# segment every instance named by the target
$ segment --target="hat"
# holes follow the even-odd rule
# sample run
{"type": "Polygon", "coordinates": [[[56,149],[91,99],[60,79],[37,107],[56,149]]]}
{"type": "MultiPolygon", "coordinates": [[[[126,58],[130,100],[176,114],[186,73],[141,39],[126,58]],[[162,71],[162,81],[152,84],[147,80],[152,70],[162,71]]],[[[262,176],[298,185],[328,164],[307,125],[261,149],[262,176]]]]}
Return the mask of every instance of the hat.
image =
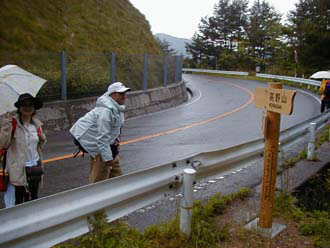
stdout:
{"type": "Polygon", "coordinates": [[[116,82],[114,83],[110,85],[109,85],[107,93],[110,94],[117,92],[122,93],[132,90],[130,88],[126,87],[123,83],[119,82],[116,82]]]}
{"type": "Polygon", "coordinates": [[[28,93],[23,93],[25,94],[21,94],[18,99],[17,102],[15,102],[14,106],[17,108],[19,108],[22,104],[23,101],[29,100],[33,102],[35,110],[37,110],[41,108],[42,108],[43,104],[41,100],[38,98],[34,97],[28,93]]]}

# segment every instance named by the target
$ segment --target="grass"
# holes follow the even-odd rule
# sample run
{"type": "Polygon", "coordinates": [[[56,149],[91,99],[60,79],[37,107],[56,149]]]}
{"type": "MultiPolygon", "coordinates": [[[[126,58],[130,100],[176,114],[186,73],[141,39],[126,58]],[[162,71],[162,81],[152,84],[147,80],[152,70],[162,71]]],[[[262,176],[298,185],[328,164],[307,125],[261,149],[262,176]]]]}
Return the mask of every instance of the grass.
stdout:
{"type": "Polygon", "coordinates": [[[114,224],[106,222],[104,213],[97,213],[95,217],[90,220],[92,231],[88,234],[64,243],[57,245],[56,248],[71,248],[75,247],[88,248],[110,248],[114,247],[119,248],[186,248],[219,247],[220,242],[228,241],[230,238],[228,225],[219,225],[216,218],[224,213],[227,207],[234,202],[245,200],[251,194],[251,190],[243,187],[239,192],[225,196],[218,194],[214,196],[205,204],[200,201],[196,201],[193,208],[193,212],[192,233],[190,238],[180,232],[179,225],[179,218],[177,217],[173,220],[169,222],[147,228],[144,232],[140,232],[130,227],[126,224],[121,222],[114,224]]]}
{"type": "MultiPolygon", "coordinates": [[[[60,63],[60,51],[66,51],[68,55],[68,86],[69,98],[78,98],[103,93],[110,80],[111,53],[115,52],[118,56],[117,78],[133,89],[142,89],[142,71],[141,62],[143,66],[143,54],[161,55],[161,50],[151,31],[150,26],[144,15],[139,12],[128,0],[119,0],[103,1],[95,0],[75,1],[61,0],[49,1],[36,0],[34,1],[12,0],[3,2],[0,9],[1,20],[0,25],[0,67],[9,64],[15,64],[48,80],[39,95],[47,99],[58,99],[60,95],[61,68],[60,63]]],[[[159,62],[155,59],[150,62],[150,86],[159,85],[163,67],[159,66],[162,57],[159,62]]]]}
{"type": "MultiPolygon", "coordinates": [[[[274,214],[275,217],[283,217],[289,220],[295,221],[298,225],[298,229],[301,235],[309,236],[313,239],[315,247],[322,248],[326,248],[330,247],[330,214],[329,210],[325,211],[313,210],[315,211],[307,211],[303,208],[297,206],[298,200],[294,197],[286,192],[282,192],[276,199],[276,202],[274,214]]],[[[330,178],[330,172],[327,178],[330,178]]]]}

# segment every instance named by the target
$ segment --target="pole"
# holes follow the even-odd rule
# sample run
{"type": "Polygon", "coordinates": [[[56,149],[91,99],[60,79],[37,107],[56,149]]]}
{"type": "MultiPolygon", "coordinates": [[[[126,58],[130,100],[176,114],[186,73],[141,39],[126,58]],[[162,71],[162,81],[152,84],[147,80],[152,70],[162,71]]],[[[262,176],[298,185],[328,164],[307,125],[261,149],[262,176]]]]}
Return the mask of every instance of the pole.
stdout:
{"type": "Polygon", "coordinates": [[[167,86],[168,76],[168,62],[167,62],[168,60],[166,55],[164,56],[163,67],[163,84],[165,88],[167,86]]]}
{"type": "Polygon", "coordinates": [[[315,160],[315,149],[316,133],[316,123],[312,123],[314,122],[310,123],[309,129],[310,135],[310,139],[308,145],[308,150],[307,159],[310,160],[315,160]]]}
{"type": "MultiPolygon", "coordinates": [[[[265,228],[267,229],[272,228],[272,213],[274,205],[275,199],[276,176],[277,170],[277,164],[279,141],[280,126],[281,114],[270,111],[267,111],[266,118],[267,122],[267,130],[265,130],[265,138],[264,165],[264,169],[261,202],[260,219],[258,224],[261,228],[265,228]]],[[[274,83],[270,83],[269,86],[271,88],[278,89],[282,89],[282,84],[274,83]]]]}
{"type": "Polygon", "coordinates": [[[67,60],[66,53],[67,52],[63,51],[61,53],[61,99],[65,101],[67,100],[67,60]]]}
{"type": "Polygon", "coordinates": [[[183,192],[184,196],[181,201],[181,205],[180,224],[180,230],[187,235],[190,236],[191,232],[192,211],[193,205],[193,184],[195,177],[196,171],[193,169],[184,169],[183,186],[183,192]]]}
{"type": "Polygon", "coordinates": [[[145,92],[148,88],[148,56],[146,53],[144,56],[144,64],[143,79],[143,89],[145,92]]]}
{"type": "Polygon", "coordinates": [[[179,79],[179,56],[175,56],[175,80],[174,78],[175,83],[178,83],[179,79]]]}
{"type": "Polygon", "coordinates": [[[112,83],[116,82],[116,53],[112,52],[111,55],[111,81],[112,83]]]}
{"type": "Polygon", "coordinates": [[[179,72],[178,70],[179,76],[179,82],[183,81],[182,80],[182,73],[183,61],[183,57],[182,54],[179,58],[179,72]]]}

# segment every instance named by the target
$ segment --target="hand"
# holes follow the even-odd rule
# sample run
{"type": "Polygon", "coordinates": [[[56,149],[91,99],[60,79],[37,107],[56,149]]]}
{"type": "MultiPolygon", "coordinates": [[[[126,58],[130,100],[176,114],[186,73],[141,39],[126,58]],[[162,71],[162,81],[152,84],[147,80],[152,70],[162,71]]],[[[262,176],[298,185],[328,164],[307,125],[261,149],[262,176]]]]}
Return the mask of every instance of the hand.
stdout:
{"type": "Polygon", "coordinates": [[[8,112],[4,114],[4,118],[6,119],[10,119],[11,121],[12,117],[12,114],[9,112],[8,112]]]}
{"type": "Polygon", "coordinates": [[[111,161],[106,161],[105,164],[107,166],[111,168],[112,168],[113,160],[109,160],[111,161]]]}
{"type": "Polygon", "coordinates": [[[2,114],[1,120],[3,123],[7,123],[10,122],[11,123],[13,117],[11,113],[9,112],[5,113],[3,116],[2,114]]]}
{"type": "Polygon", "coordinates": [[[10,132],[10,131],[12,127],[12,119],[13,117],[11,113],[7,112],[7,113],[1,116],[0,121],[0,128],[1,132],[6,133],[10,132]]]}

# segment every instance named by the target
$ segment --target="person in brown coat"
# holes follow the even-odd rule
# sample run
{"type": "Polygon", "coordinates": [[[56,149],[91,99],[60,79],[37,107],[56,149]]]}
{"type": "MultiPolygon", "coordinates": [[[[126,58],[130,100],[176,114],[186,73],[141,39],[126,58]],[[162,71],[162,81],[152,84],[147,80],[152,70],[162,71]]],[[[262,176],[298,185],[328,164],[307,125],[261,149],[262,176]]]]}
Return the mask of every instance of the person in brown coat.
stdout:
{"type": "Polygon", "coordinates": [[[20,95],[15,105],[17,109],[17,113],[14,115],[7,113],[5,118],[3,119],[0,131],[0,149],[7,149],[6,164],[6,169],[9,174],[9,183],[7,191],[4,198],[6,207],[10,207],[31,200],[38,198],[39,185],[41,181],[43,172],[42,162],[42,154],[41,150],[46,141],[46,137],[41,128],[42,124],[37,118],[35,118],[36,111],[42,107],[42,103],[39,99],[34,97],[27,93],[20,95]]]}

